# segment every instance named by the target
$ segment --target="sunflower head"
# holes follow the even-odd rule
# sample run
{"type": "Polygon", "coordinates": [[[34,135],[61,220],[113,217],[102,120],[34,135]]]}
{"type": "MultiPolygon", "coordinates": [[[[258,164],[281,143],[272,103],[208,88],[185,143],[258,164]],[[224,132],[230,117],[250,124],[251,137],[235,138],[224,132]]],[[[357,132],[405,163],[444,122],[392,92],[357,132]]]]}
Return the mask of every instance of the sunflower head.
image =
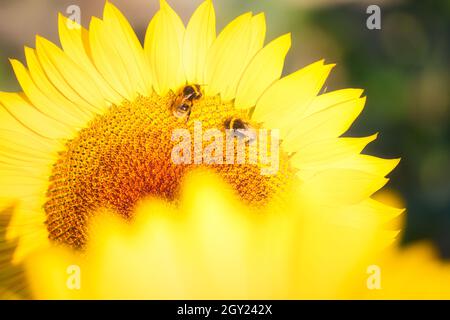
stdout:
{"type": "MultiPolygon", "coordinates": [[[[250,147],[243,136],[236,135],[231,138],[232,146],[231,150],[233,162],[227,164],[228,150],[224,151],[226,136],[231,130],[248,129],[253,124],[245,111],[235,109],[232,102],[222,102],[219,96],[209,97],[199,97],[192,101],[187,100],[185,90],[191,86],[184,86],[177,94],[170,92],[163,96],[154,94],[149,97],[138,96],[133,102],[126,101],[120,106],[112,105],[108,111],[96,117],[72,139],[68,140],[53,167],[44,207],[47,217],[46,223],[51,240],[71,245],[76,248],[83,247],[87,237],[86,231],[89,218],[98,208],[110,208],[127,218],[132,218],[136,204],[147,197],[154,196],[170,201],[178,200],[180,182],[185,174],[193,169],[205,167],[217,173],[230,183],[242,200],[256,207],[265,204],[286,189],[289,180],[293,174],[287,156],[283,154],[281,171],[271,175],[262,175],[259,163],[234,163],[238,152],[237,144],[244,143],[245,160],[249,159],[250,147]],[[203,130],[215,129],[221,141],[218,145],[220,161],[209,163],[204,150],[203,130]],[[173,157],[178,141],[174,141],[174,133],[178,130],[186,130],[188,137],[186,155],[176,155],[188,157],[186,163],[175,163],[173,157]]],[[[213,139],[205,145],[219,142],[213,139]]]]}
{"type": "MultiPolygon", "coordinates": [[[[265,14],[246,13],[234,19],[216,36],[215,12],[211,1],[207,0],[198,7],[186,26],[166,2],[162,0],[161,7],[149,23],[143,47],[126,19],[110,2],[106,3],[102,19],[92,18],[88,31],[60,15],[59,24],[61,48],[38,36],[35,49],[25,48],[27,67],[15,59],[12,64],[23,93],[0,93],[0,140],[1,200],[4,205],[20,199],[6,234],[8,241],[18,240],[12,263],[17,263],[39,248],[45,250],[33,256],[33,279],[48,278],[50,273],[73,259],[91,271],[87,290],[96,290],[96,278],[108,283],[108,275],[117,280],[116,271],[128,268],[140,276],[133,282],[140,288],[137,292],[159,297],[162,279],[169,281],[176,272],[179,297],[205,297],[213,291],[220,297],[230,297],[234,289],[226,283],[247,283],[239,297],[278,297],[302,295],[312,282],[327,277],[331,286],[317,286],[329,293],[348,276],[348,270],[364,265],[369,255],[392,242],[398,232],[385,229],[386,223],[403,212],[373,200],[371,196],[387,182],[386,176],[398,163],[397,159],[388,160],[362,154],[363,148],[377,136],[356,138],[342,137],[365,106],[365,98],[359,88],[320,93],[333,66],[320,60],[282,78],[284,61],[291,44],[289,33],[265,44],[265,14]],[[210,172],[216,178],[194,179],[195,183],[182,181],[197,169],[210,172]],[[100,211],[115,216],[113,223],[96,223],[100,211]],[[267,155],[276,161],[276,170],[265,175],[267,155]],[[106,273],[103,267],[115,259],[119,267],[106,273]],[[323,267],[329,260],[338,270],[331,275],[323,267]],[[195,281],[202,284],[199,291],[192,290],[195,281]],[[238,275],[240,265],[251,271],[238,275]],[[148,197],[158,204],[145,205],[148,197]]],[[[99,284],[97,294],[125,292],[99,284]]],[[[62,292],[59,283],[55,292],[62,292]]]]}

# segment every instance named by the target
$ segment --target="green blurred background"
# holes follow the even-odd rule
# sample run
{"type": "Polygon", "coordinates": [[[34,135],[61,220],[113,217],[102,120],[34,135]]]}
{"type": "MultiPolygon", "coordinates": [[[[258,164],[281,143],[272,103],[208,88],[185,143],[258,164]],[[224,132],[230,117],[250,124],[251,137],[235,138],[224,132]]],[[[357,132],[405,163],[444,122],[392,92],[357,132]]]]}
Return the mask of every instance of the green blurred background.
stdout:
{"type": "MultiPolygon", "coordinates": [[[[268,23],[268,40],[287,32],[292,32],[293,43],[284,71],[288,73],[324,57],[328,63],[338,63],[327,83],[328,90],[350,87],[364,88],[368,98],[365,110],[350,131],[348,135],[361,136],[380,132],[379,139],[367,148],[366,152],[389,158],[401,157],[402,161],[397,169],[390,175],[389,192],[403,201],[407,207],[406,230],[402,236],[405,243],[424,238],[431,239],[438,245],[443,256],[450,258],[450,158],[449,75],[450,1],[390,0],[379,1],[323,0],[215,0],[219,30],[235,16],[246,11],[265,12],[268,23]],[[366,26],[366,7],[376,3],[381,9],[381,30],[369,30],[366,26]]],[[[101,16],[104,0],[0,0],[0,88],[4,91],[15,91],[19,89],[8,60],[11,56],[24,61],[23,45],[34,47],[34,35],[38,34],[57,42],[57,12],[65,12],[70,5],[78,5],[81,9],[83,26],[87,26],[92,15],[101,16]]],[[[129,19],[142,40],[148,22],[158,6],[158,0],[112,0],[129,19]]],[[[186,21],[201,0],[167,0],[186,21]]]]}

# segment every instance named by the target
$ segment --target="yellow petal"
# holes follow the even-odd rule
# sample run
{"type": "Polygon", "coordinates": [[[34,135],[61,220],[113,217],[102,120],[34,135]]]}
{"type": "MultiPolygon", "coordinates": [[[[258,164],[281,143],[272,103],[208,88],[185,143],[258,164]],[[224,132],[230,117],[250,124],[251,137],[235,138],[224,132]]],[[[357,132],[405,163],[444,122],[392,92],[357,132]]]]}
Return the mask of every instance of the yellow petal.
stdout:
{"type": "Polygon", "coordinates": [[[401,159],[385,159],[368,155],[360,154],[344,160],[338,161],[334,164],[334,167],[339,168],[351,168],[369,173],[383,177],[387,176],[399,163],[401,159]]]}
{"type": "Polygon", "coordinates": [[[93,113],[102,111],[105,102],[103,97],[90,76],[77,66],[78,65],[65,55],[63,51],[54,44],[44,38],[36,37],[36,51],[42,66],[49,78],[60,92],[83,110],[88,110],[93,113]],[[89,86],[86,85],[89,82],[89,86]]]}
{"type": "Polygon", "coordinates": [[[298,126],[298,121],[306,108],[320,90],[334,65],[324,65],[322,61],[318,61],[303,68],[277,81],[269,87],[258,101],[254,112],[252,118],[257,121],[264,123],[266,127],[280,129],[283,138],[290,128],[298,126]]]}
{"type": "Polygon", "coordinates": [[[8,198],[16,200],[19,199],[22,201],[26,200],[28,196],[29,197],[35,195],[41,186],[45,185],[46,181],[41,175],[41,177],[31,176],[28,172],[16,170],[8,170],[4,168],[0,170],[0,186],[2,189],[2,198],[8,198]]]}
{"type": "Polygon", "coordinates": [[[205,281],[212,290],[218,292],[229,283],[229,292],[222,292],[223,297],[233,293],[238,296],[242,296],[246,289],[240,287],[248,278],[248,274],[252,272],[235,261],[245,261],[250,241],[248,231],[250,227],[246,215],[236,213],[241,211],[237,210],[238,203],[230,189],[222,180],[215,177],[207,177],[208,181],[201,175],[192,174],[189,182],[191,186],[186,186],[186,191],[182,198],[188,212],[189,220],[189,228],[193,232],[189,238],[192,242],[201,244],[198,249],[200,264],[204,266],[203,272],[205,281]],[[230,272],[221,272],[220,276],[211,270],[225,270],[230,272]],[[210,185],[221,186],[215,190],[211,189],[210,185]],[[214,254],[221,251],[220,255],[214,254]]]}
{"type": "MultiPolygon", "coordinates": [[[[42,204],[44,199],[42,195],[20,201],[15,204],[13,214],[9,223],[5,237],[6,240],[17,241],[17,247],[16,247],[13,255],[12,262],[14,264],[22,262],[25,257],[35,250],[41,248],[47,248],[49,243],[48,240],[48,235],[44,225],[45,217],[45,213],[42,209],[42,204]]],[[[45,192],[41,185],[41,192],[45,192]]]]}
{"type": "Polygon", "coordinates": [[[245,69],[250,61],[258,51],[262,48],[265,35],[265,19],[263,14],[252,17],[250,12],[238,17],[225,27],[214,42],[208,55],[206,63],[206,94],[211,95],[220,94],[223,100],[230,100],[234,98],[239,81],[245,69]]]}
{"type": "Polygon", "coordinates": [[[56,104],[65,108],[69,108],[70,110],[77,111],[77,115],[86,121],[93,115],[90,109],[81,108],[75,104],[61,93],[50,81],[46,75],[39,61],[35,50],[27,47],[25,47],[25,54],[30,75],[32,79],[40,91],[46,96],[50,98],[56,104]]]}
{"type": "Polygon", "coordinates": [[[132,87],[138,92],[143,95],[150,95],[152,92],[152,85],[150,68],[144,54],[143,49],[135,33],[127,20],[117,8],[109,2],[106,2],[104,10],[104,15],[105,33],[110,35],[109,39],[114,47],[117,51],[118,56],[126,67],[132,87]]]}
{"type": "MultiPolygon", "coordinates": [[[[16,60],[11,60],[11,64],[14,70],[16,77],[24,92],[34,107],[50,118],[73,127],[81,126],[84,122],[83,117],[79,115],[79,110],[75,109],[65,108],[65,106],[58,105],[45,95],[39,89],[33,81],[23,64],[16,60]]],[[[24,103],[28,106],[29,106],[29,103],[24,103]]]]}
{"type": "MultiPolygon", "coordinates": [[[[17,231],[19,235],[17,246],[13,254],[12,263],[15,264],[20,263],[32,253],[37,250],[47,248],[49,245],[48,235],[44,226],[45,216],[44,212],[38,208],[34,208],[34,211],[25,212],[21,214],[14,213],[14,219],[8,227],[8,232],[12,232],[17,227],[17,231]],[[40,216],[38,220],[35,211],[40,212],[39,213],[40,216]],[[14,221],[16,217],[20,217],[20,220],[18,219],[14,221]]],[[[15,239],[8,234],[6,239],[15,239]]]]}
{"type": "Polygon", "coordinates": [[[21,146],[27,148],[28,144],[36,142],[37,144],[51,149],[52,145],[57,145],[56,140],[51,140],[48,138],[34,132],[15,119],[8,111],[0,100],[0,140],[4,141],[4,145],[9,141],[14,141],[17,139],[21,146]]]}
{"type": "Polygon", "coordinates": [[[89,39],[92,58],[96,67],[107,82],[125,99],[132,100],[136,97],[137,91],[133,90],[132,82],[127,71],[127,65],[121,58],[110,38],[114,36],[107,31],[103,22],[97,18],[93,17],[91,20],[89,30],[89,39]]]}
{"type": "Polygon", "coordinates": [[[343,205],[355,204],[369,197],[375,192],[381,188],[387,183],[388,179],[368,173],[352,169],[330,169],[318,173],[311,178],[303,182],[300,192],[304,201],[326,205],[336,206],[343,205]]]}
{"type": "Polygon", "coordinates": [[[47,165],[51,161],[56,159],[52,158],[50,155],[44,154],[39,150],[33,149],[27,150],[13,144],[6,145],[2,142],[0,145],[0,160],[1,162],[0,169],[4,169],[10,172],[19,171],[25,171],[28,173],[34,173],[37,166],[42,165],[47,165]]]}
{"type": "Polygon", "coordinates": [[[337,90],[325,93],[318,96],[314,99],[306,109],[302,117],[306,117],[310,115],[321,111],[332,106],[345,102],[359,98],[362,96],[363,90],[361,89],[354,89],[350,88],[346,89],[337,90]]]}
{"type": "Polygon", "coordinates": [[[299,151],[299,144],[306,144],[321,140],[328,138],[338,137],[348,130],[351,125],[364,108],[366,98],[358,98],[358,99],[338,104],[321,111],[301,120],[297,120],[297,124],[289,133],[285,138],[284,143],[284,148],[290,152],[299,151]]]}
{"type": "MultiPolygon", "coordinates": [[[[344,207],[336,213],[336,220],[341,219],[343,220],[356,222],[359,220],[366,219],[368,216],[379,221],[376,225],[384,227],[386,224],[394,222],[392,221],[406,210],[392,207],[375,200],[368,198],[355,205],[349,206],[344,207]]],[[[354,223],[355,226],[359,223],[354,223]]]]}
{"type": "MultiPolygon", "coordinates": [[[[14,124],[15,120],[33,132],[41,136],[54,139],[71,137],[72,130],[61,123],[43,114],[29,104],[25,98],[19,94],[15,93],[10,93],[0,92],[0,102],[3,107],[10,115],[14,119],[10,119],[14,124]]],[[[3,120],[8,115],[2,115],[3,120]]]]}
{"type": "Polygon", "coordinates": [[[348,158],[359,154],[368,144],[376,139],[377,135],[372,135],[372,136],[361,138],[334,138],[322,140],[311,144],[303,144],[300,142],[299,147],[299,151],[291,158],[291,162],[298,168],[303,170],[306,166],[311,167],[309,166],[321,167],[328,164],[332,164],[339,160],[348,158]]]}
{"type": "Polygon", "coordinates": [[[87,30],[81,26],[73,27],[74,22],[59,14],[59,18],[58,22],[60,39],[61,44],[64,51],[72,60],[76,62],[78,66],[91,76],[94,82],[104,97],[109,103],[120,104],[124,98],[115,91],[101,75],[94,65],[91,59],[89,40],[89,34],[87,30]]]}
{"type": "Polygon", "coordinates": [[[42,159],[49,160],[53,160],[55,156],[51,153],[54,151],[54,146],[45,139],[26,131],[16,127],[17,130],[6,129],[2,126],[0,133],[0,154],[10,155],[10,157],[15,156],[15,158],[23,158],[38,162],[42,159]]]}
{"type": "Polygon", "coordinates": [[[206,0],[199,6],[192,16],[187,26],[184,41],[183,56],[184,68],[187,80],[190,83],[205,84],[204,73],[205,75],[205,62],[210,48],[216,37],[215,11],[211,0],[206,0]]]}
{"type": "Polygon", "coordinates": [[[276,39],[260,50],[249,64],[244,73],[239,83],[236,95],[235,106],[244,109],[249,108],[255,105],[258,99],[262,94],[272,83],[280,78],[283,69],[285,57],[291,45],[291,37],[289,33],[276,39]]]}
{"type": "Polygon", "coordinates": [[[306,180],[312,177],[318,172],[328,169],[353,169],[365,172],[382,177],[387,176],[398,164],[401,159],[385,159],[359,153],[365,146],[375,138],[375,136],[364,138],[343,138],[326,140],[322,142],[315,143],[309,146],[303,148],[291,158],[291,163],[300,170],[297,174],[302,180],[306,180]],[[337,140],[332,144],[330,141],[337,140]]]}
{"type": "Polygon", "coordinates": [[[185,29],[183,23],[179,17],[167,3],[165,0],[161,0],[160,3],[161,8],[155,15],[149,25],[145,38],[145,53],[150,65],[152,72],[153,86],[155,91],[160,95],[164,95],[170,90],[176,90],[185,83],[186,79],[184,74],[182,48],[183,48],[183,40],[185,29]]]}

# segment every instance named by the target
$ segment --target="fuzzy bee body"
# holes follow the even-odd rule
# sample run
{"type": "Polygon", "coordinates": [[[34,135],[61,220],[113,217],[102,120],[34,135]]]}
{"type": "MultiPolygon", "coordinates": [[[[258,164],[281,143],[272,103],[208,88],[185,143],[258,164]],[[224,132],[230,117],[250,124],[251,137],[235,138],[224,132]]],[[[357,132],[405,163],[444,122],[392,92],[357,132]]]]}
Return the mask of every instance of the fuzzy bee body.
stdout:
{"type": "Polygon", "coordinates": [[[250,141],[252,141],[256,138],[254,136],[254,132],[252,129],[251,125],[245,121],[239,118],[236,118],[232,117],[227,119],[226,119],[224,123],[224,126],[226,130],[232,130],[235,135],[240,138],[246,139],[250,141]]]}
{"type": "Polygon", "coordinates": [[[172,105],[172,111],[174,115],[178,118],[186,118],[186,122],[188,120],[192,110],[193,102],[201,98],[202,96],[200,85],[196,84],[192,85],[187,85],[180,89],[176,96],[172,105]]]}

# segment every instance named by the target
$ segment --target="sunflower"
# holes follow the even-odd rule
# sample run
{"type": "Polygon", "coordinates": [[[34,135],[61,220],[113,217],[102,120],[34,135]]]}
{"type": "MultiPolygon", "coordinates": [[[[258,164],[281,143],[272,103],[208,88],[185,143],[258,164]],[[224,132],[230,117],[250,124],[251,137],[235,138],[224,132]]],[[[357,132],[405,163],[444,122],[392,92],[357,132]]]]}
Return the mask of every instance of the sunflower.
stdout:
{"type": "MultiPolygon", "coordinates": [[[[221,297],[264,298],[329,297],[348,294],[362,277],[373,256],[395,240],[399,228],[389,223],[403,211],[373,200],[370,196],[386,184],[386,176],[398,163],[399,159],[384,159],[360,153],[377,137],[342,137],[363,109],[366,100],[359,88],[320,93],[333,66],[320,60],[282,78],[284,61],[291,44],[290,34],[282,35],[265,45],[265,16],[246,13],[233,20],[216,37],[215,12],[211,1],[205,1],[197,9],[186,26],[168,4],[163,0],[148,27],[143,47],[125,17],[110,2],[106,3],[102,19],[92,18],[88,30],[59,15],[60,47],[40,37],[36,38],[36,49],[25,48],[27,67],[15,59],[11,62],[23,93],[0,92],[0,139],[1,201],[3,209],[13,206],[14,212],[6,230],[6,243],[15,248],[9,264],[25,266],[33,295],[42,298],[74,297],[203,298],[221,297]],[[281,139],[277,171],[269,175],[261,175],[262,164],[175,164],[170,157],[175,146],[172,133],[180,127],[192,133],[199,122],[204,129],[247,129],[279,131],[281,139]],[[72,292],[66,287],[67,265],[78,265],[86,276],[81,291],[72,292]]],[[[259,146],[269,147],[271,141],[259,141],[259,146]]],[[[194,146],[191,150],[194,156],[203,157],[194,146]]]]}

